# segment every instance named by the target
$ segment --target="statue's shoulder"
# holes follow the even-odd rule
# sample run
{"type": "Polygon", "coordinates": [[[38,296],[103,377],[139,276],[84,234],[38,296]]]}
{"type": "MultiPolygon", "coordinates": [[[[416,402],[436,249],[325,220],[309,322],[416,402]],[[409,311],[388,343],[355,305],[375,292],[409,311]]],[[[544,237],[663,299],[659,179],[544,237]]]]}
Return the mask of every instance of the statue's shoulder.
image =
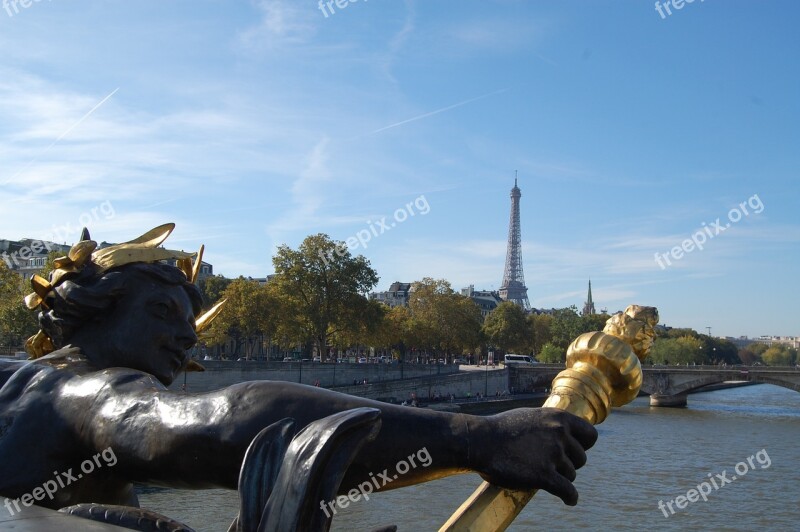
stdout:
{"type": "Polygon", "coordinates": [[[15,360],[0,360],[0,389],[7,381],[12,378],[15,373],[27,363],[25,361],[15,360]]]}
{"type": "Polygon", "coordinates": [[[144,390],[162,391],[166,389],[160,382],[151,375],[137,370],[122,367],[102,369],[96,369],[77,347],[67,346],[35,360],[29,361],[11,361],[0,363],[0,388],[6,393],[21,393],[25,390],[31,390],[31,386],[37,388],[41,386],[52,387],[70,386],[74,385],[91,388],[93,384],[98,392],[106,387],[108,392],[144,390]]]}
{"type": "Polygon", "coordinates": [[[5,394],[19,392],[28,389],[44,386],[51,386],[54,380],[62,380],[67,379],[75,373],[88,368],[88,362],[77,348],[68,347],[54,352],[44,357],[34,360],[23,361],[19,360],[13,360],[0,362],[0,388],[5,394]]]}

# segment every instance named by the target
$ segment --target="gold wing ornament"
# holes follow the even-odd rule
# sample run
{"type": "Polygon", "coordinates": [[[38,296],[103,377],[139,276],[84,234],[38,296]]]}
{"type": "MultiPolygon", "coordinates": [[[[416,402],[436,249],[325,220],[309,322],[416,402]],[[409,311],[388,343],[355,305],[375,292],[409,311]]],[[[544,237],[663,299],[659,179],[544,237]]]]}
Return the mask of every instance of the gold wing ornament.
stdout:
{"type": "MultiPolygon", "coordinates": [[[[64,281],[76,275],[91,262],[100,273],[132,263],[154,263],[166,260],[175,260],[178,267],[192,284],[197,282],[204,251],[203,245],[197,253],[191,253],[159,247],[169,236],[175,228],[175,223],[168,223],[157,227],[130,241],[97,250],[97,243],[89,238],[88,230],[84,229],[81,241],[72,246],[66,256],[55,259],[54,268],[48,280],[36,274],[31,279],[33,292],[24,298],[27,309],[34,310],[38,308],[49,309],[48,299],[52,297],[52,291],[64,281]]],[[[41,329],[33,336],[27,340],[25,347],[31,359],[39,358],[55,350],[53,342],[41,329]]],[[[213,320],[221,312],[225,299],[196,319],[195,329],[198,335],[208,328],[213,320]]],[[[186,371],[204,371],[203,366],[194,361],[190,361],[186,371]]]]}

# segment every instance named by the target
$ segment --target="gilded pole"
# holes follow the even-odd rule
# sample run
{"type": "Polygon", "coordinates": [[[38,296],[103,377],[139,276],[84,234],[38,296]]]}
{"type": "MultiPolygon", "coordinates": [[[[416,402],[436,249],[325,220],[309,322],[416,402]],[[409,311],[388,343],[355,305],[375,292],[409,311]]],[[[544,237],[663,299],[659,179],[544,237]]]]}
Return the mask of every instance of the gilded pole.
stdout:
{"type": "MultiPolygon", "coordinates": [[[[643,378],[641,363],[647,356],[654,340],[655,332],[654,328],[658,321],[658,313],[655,307],[630,305],[625,311],[614,315],[606,323],[603,331],[585,333],[574,340],[567,350],[566,368],[553,379],[551,394],[543,406],[565,410],[596,425],[605,420],[612,407],[621,407],[637,397],[643,378]]],[[[510,525],[537,491],[508,490],[483,482],[441,528],[438,532],[502,532],[510,525]]]]}

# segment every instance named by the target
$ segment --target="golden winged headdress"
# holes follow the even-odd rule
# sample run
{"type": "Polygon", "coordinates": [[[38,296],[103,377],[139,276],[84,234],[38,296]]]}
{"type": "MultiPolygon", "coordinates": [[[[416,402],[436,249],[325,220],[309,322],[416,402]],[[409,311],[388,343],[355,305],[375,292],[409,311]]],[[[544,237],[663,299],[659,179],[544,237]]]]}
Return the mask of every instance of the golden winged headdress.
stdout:
{"type": "MultiPolygon", "coordinates": [[[[71,248],[66,256],[57,258],[54,262],[54,268],[47,280],[36,274],[30,279],[34,291],[25,298],[26,307],[32,310],[38,308],[49,309],[54,289],[63,282],[78,275],[90,262],[100,273],[132,263],[153,263],[166,260],[175,260],[177,266],[186,276],[191,283],[195,283],[198,277],[204,251],[203,245],[196,254],[159,247],[168,237],[175,228],[175,223],[167,223],[151,230],[131,241],[103,248],[97,250],[97,243],[89,238],[88,231],[84,229],[81,240],[71,248]]],[[[44,331],[40,330],[26,342],[26,350],[32,359],[39,358],[55,350],[54,344],[44,331]]],[[[195,331],[199,335],[208,328],[213,320],[220,312],[226,301],[222,300],[209,310],[196,319],[195,331]]],[[[203,371],[202,366],[191,360],[186,371],[203,371]]]]}

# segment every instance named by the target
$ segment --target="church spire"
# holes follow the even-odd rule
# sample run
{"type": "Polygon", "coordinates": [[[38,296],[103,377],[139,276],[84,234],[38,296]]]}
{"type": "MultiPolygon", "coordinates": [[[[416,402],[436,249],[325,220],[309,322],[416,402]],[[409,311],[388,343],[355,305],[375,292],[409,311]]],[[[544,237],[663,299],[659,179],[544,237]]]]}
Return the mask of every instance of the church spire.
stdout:
{"type": "Polygon", "coordinates": [[[584,304],[583,311],[582,313],[584,316],[589,315],[596,314],[595,307],[593,302],[591,288],[591,280],[589,279],[588,293],[587,300],[584,304]]]}

